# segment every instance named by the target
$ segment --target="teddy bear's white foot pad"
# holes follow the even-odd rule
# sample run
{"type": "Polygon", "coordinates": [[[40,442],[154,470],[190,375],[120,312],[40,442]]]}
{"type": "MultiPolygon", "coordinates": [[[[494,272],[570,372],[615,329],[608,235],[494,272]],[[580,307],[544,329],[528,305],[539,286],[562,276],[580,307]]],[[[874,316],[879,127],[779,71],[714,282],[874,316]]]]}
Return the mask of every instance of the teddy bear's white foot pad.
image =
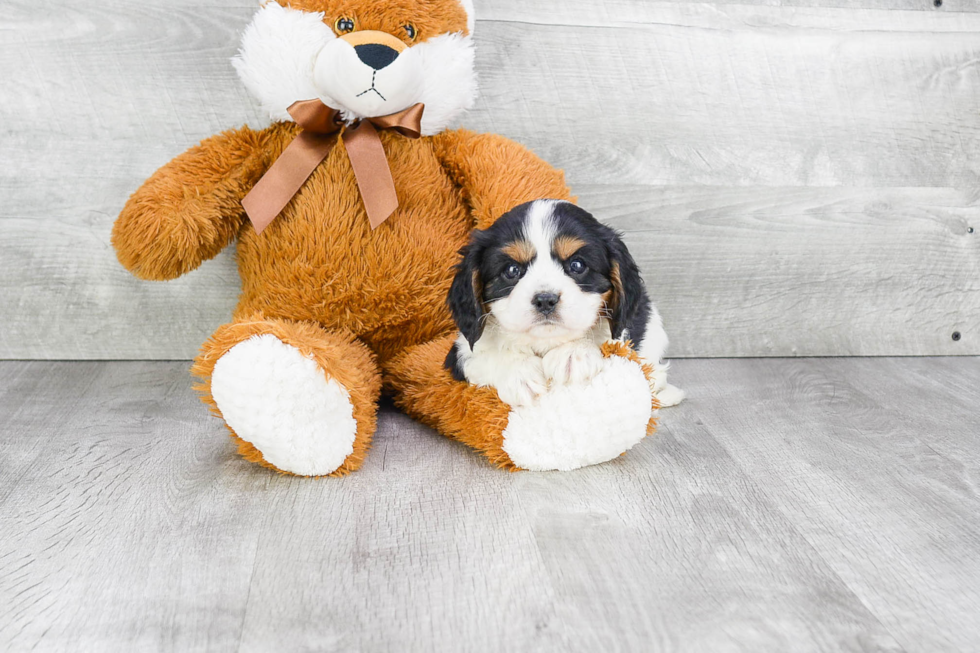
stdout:
{"type": "Polygon", "coordinates": [[[353,450],[357,427],[349,392],[337,381],[328,377],[315,361],[302,355],[297,349],[268,334],[253,337],[236,345],[216,362],[211,379],[211,393],[224,419],[239,437],[255,446],[267,461],[281,470],[304,476],[326,475],[340,467],[353,450]]]}
{"type": "Polygon", "coordinates": [[[621,357],[615,356],[605,359],[603,369],[588,383],[553,387],[533,405],[515,407],[509,415],[508,425],[503,434],[503,449],[517,466],[530,471],[571,470],[608,461],[627,451],[645,437],[652,410],[650,386],[639,365],[621,357]]]}

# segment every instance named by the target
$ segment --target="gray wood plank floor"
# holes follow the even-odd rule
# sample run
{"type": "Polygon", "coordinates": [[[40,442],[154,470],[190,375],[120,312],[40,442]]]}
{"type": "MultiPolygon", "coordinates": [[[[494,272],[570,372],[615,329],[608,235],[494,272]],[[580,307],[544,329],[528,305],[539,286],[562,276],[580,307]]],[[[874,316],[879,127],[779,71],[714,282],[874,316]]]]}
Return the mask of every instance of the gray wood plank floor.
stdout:
{"type": "Polygon", "coordinates": [[[277,476],[238,460],[220,424],[194,398],[185,362],[0,362],[0,650],[197,651],[337,650],[612,651],[980,651],[980,433],[976,409],[980,358],[939,359],[761,359],[675,361],[672,377],[692,395],[686,403],[663,414],[661,431],[626,456],[609,464],[568,474],[505,473],[492,469],[471,452],[386,408],[372,454],[362,472],[345,479],[306,480],[277,476]]]}

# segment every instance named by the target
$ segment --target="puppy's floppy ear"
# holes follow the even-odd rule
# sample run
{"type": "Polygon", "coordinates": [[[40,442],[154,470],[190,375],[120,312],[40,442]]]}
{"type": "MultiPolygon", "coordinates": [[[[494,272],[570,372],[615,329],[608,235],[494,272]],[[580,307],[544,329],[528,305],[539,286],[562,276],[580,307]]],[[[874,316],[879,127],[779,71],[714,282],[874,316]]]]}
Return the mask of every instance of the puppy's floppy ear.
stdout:
{"type": "Polygon", "coordinates": [[[603,225],[603,234],[611,265],[609,277],[613,287],[613,294],[610,302],[612,338],[617,340],[625,338],[639,344],[643,338],[649,313],[649,300],[638,267],[624,243],[619,233],[603,225]]]}
{"type": "Polygon", "coordinates": [[[483,298],[483,284],[479,267],[482,248],[475,240],[459,251],[463,258],[456,266],[456,271],[447,300],[448,305],[459,330],[469,343],[472,348],[482,335],[483,325],[483,318],[485,314],[483,298]]]}

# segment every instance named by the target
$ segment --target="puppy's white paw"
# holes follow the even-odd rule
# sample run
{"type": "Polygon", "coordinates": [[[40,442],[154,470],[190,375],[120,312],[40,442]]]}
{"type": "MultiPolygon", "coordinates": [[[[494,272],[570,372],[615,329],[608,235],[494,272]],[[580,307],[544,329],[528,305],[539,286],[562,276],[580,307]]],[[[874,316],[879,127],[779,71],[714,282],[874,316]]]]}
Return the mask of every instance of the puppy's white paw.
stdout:
{"type": "Polygon", "coordinates": [[[603,357],[601,351],[593,342],[580,340],[562,345],[551,350],[543,357],[542,362],[545,376],[557,385],[579,384],[587,382],[597,375],[603,366],[603,357]]]}
{"type": "Polygon", "coordinates": [[[670,384],[666,384],[664,388],[657,392],[656,395],[660,404],[660,407],[665,408],[675,406],[682,402],[686,396],[686,392],[670,384]]]}
{"type": "Polygon", "coordinates": [[[532,406],[538,398],[548,391],[548,381],[542,367],[541,359],[534,357],[529,357],[514,365],[509,369],[507,377],[493,385],[502,401],[512,406],[532,406]]]}
{"type": "Polygon", "coordinates": [[[675,386],[671,385],[667,382],[667,371],[670,365],[659,364],[653,366],[653,373],[651,379],[652,390],[657,397],[662,408],[671,407],[680,403],[686,398],[686,393],[675,386]]]}

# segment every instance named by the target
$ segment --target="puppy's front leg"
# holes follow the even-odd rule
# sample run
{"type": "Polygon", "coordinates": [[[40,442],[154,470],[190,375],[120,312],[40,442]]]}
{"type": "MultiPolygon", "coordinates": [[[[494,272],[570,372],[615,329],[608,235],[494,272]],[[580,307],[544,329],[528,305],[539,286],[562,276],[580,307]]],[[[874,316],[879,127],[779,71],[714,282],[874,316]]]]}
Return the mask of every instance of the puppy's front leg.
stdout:
{"type": "Polygon", "coordinates": [[[512,406],[532,405],[537,398],[548,390],[548,381],[542,366],[542,361],[538,356],[507,352],[500,352],[493,356],[474,355],[464,363],[464,375],[469,382],[476,385],[493,387],[502,401],[512,406]]]}
{"type": "Polygon", "coordinates": [[[545,376],[557,385],[584,383],[590,380],[601,371],[603,363],[603,355],[592,339],[580,339],[566,343],[551,350],[544,355],[542,362],[545,376]]]}

